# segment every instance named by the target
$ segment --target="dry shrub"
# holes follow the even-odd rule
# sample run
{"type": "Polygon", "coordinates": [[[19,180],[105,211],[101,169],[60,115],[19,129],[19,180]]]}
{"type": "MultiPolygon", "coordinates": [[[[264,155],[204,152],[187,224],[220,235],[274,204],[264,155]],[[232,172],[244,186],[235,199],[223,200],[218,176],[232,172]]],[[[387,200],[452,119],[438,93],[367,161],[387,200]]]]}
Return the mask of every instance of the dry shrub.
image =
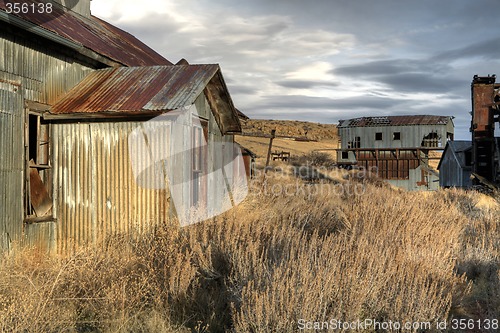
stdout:
{"type": "MultiPolygon", "coordinates": [[[[83,250],[69,257],[41,259],[29,252],[5,258],[0,273],[0,328],[5,331],[44,332],[51,331],[100,332],[289,332],[298,331],[298,320],[327,321],[334,318],[344,321],[370,319],[408,321],[431,321],[449,319],[451,315],[472,318],[496,318],[500,311],[498,296],[500,291],[498,264],[500,239],[499,212],[495,210],[481,210],[474,206],[474,193],[440,191],[426,195],[374,186],[367,182],[347,181],[341,184],[304,184],[293,193],[286,191],[254,193],[238,208],[210,221],[181,229],[174,223],[163,226],[134,240],[118,237],[109,240],[104,248],[83,250]]],[[[281,177],[276,180],[271,174],[254,188],[262,189],[266,184],[278,187],[296,183],[297,179],[281,177]]]]}
{"type": "MultiPolygon", "coordinates": [[[[323,209],[315,210],[317,202],[298,197],[293,198],[283,207],[292,207],[296,215],[270,222],[271,226],[267,234],[268,242],[243,246],[252,266],[260,268],[242,289],[242,301],[235,309],[236,331],[254,332],[267,331],[270,326],[275,331],[296,331],[298,319],[325,321],[335,318],[345,321],[369,318],[406,321],[434,321],[446,318],[454,302],[458,302],[468,286],[465,279],[455,274],[454,252],[457,246],[456,240],[460,235],[460,214],[454,210],[451,215],[449,209],[440,202],[418,201],[413,193],[398,193],[388,189],[378,189],[368,186],[364,195],[346,197],[328,196],[318,199],[332,211],[339,211],[340,223],[328,234],[310,233],[289,226],[303,224],[305,220],[321,219],[323,209]],[[266,253],[276,247],[275,256],[263,257],[259,253],[266,253]]],[[[260,216],[255,219],[253,229],[265,217],[260,216]]],[[[261,240],[262,231],[258,230],[261,240]]]]}
{"type": "Polygon", "coordinates": [[[300,167],[301,166],[311,166],[316,168],[320,168],[320,167],[328,169],[332,169],[336,166],[336,162],[329,153],[319,152],[312,151],[312,152],[299,156],[292,156],[290,162],[292,165],[300,167]]]}

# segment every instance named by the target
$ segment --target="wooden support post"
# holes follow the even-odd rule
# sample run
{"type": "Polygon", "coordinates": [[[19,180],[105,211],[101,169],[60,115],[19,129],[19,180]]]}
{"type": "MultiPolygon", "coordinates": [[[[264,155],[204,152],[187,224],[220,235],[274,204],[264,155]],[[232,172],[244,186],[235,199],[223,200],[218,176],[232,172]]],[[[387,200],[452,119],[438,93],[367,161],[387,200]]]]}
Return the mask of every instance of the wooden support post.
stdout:
{"type": "Polygon", "coordinates": [[[271,131],[271,135],[268,150],[266,163],[265,167],[264,174],[268,172],[267,171],[270,161],[271,154],[273,141],[275,137],[276,130],[274,129],[271,131]]]}

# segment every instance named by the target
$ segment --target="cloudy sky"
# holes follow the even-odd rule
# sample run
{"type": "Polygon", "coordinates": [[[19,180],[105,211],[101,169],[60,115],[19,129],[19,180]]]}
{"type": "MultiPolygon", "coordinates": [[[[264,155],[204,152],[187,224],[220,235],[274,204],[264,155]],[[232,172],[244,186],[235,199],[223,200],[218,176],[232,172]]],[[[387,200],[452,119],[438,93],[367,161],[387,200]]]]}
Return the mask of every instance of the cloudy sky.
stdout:
{"type": "Polygon", "coordinates": [[[239,2],[232,0],[92,0],[92,13],[133,34],[172,62],[185,58],[191,63],[219,63],[236,107],[253,118],[292,119],[335,124],[341,119],[363,116],[430,114],[455,116],[456,139],[469,139],[470,83],[474,75],[500,74],[500,31],[498,27],[499,0],[423,0],[415,1],[393,0],[258,0],[239,2]]]}

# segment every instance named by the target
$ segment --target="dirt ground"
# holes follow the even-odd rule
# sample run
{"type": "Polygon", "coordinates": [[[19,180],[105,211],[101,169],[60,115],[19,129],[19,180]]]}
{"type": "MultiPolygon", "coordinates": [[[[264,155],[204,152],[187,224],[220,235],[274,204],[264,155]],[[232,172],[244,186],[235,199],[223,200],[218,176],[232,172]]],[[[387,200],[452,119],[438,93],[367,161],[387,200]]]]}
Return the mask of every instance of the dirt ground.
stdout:
{"type": "MultiPolygon", "coordinates": [[[[302,138],[306,138],[318,141],[297,141],[292,138],[288,139],[281,138],[277,138],[273,140],[272,152],[279,152],[283,151],[288,152],[292,155],[300,156],[315,150],[320,150],[333,156],[331,157],[336,159],[335,150],[338,146],[338,137],[336,124],[324,124],[296,121],[270,120],[252,120],[242,120],[243,132],[248,133],[256,133],[269,135],[272,129],[276,129],[276,135],[291,136],[302,138]]],[[[265,162],[269,145],[269,138],[254,137],[248,136],[236,136],[236,142],[255,153],[257,155],[256,164],[264,164],[265,162]]]]}

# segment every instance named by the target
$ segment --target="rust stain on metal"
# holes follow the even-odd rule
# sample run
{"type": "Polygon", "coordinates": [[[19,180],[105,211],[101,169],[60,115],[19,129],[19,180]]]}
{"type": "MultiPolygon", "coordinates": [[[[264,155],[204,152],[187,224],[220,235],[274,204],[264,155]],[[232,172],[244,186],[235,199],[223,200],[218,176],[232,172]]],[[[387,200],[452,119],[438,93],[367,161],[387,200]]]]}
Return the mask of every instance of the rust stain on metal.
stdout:
{"type": "Polygon", "coordinates": [[[62,116],[70,118],[83,117],[113,117],[130,115],[147,116],[152,116],[193,104],[196,98],[208,90],[212,92],[209,101],[215,117],[223,133],[234,132],[241,132],[241,126],[237,113],[221,74],[219,64],[201,65],[163,66],[135,67],[124,67],[110,68],[96,71],[90,74],[73,89],[54,105],[47,116],[62,116]]]}
{"type": "Polygon", "coordinates": [[[18,87],[18,88],[21,87],[21,83],[16,81],[1,79],[0,77],[0,82],[3,83],[5,83],[18,87]]]}
{"type": "Polygon", "coordinates": [[[71,91],[53,106],[51,110],[52,114],[84,113],[141,111],[169,111],[192,103],[219,70],[219,65],[190,65],[187,66],[124,67],[107,69],[95,71],[89,75],[71,91]]]}

